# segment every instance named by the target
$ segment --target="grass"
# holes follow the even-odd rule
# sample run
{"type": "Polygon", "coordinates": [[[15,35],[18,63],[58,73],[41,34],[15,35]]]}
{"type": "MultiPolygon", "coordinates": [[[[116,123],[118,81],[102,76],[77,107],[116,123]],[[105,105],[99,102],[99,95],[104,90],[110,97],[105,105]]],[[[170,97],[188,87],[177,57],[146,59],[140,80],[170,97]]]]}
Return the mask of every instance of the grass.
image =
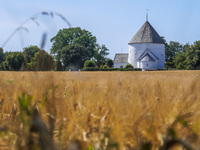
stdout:
{"type": "Polygon", "coordinates": [[[55,72],[0,72],[0,148],[17,149],[93,149],[165,149],[171,145],[188,148],[200,148],[199,142],[200,108],[199,92],[200,86],[200,71],[166,71],[160,72],[156,71],[154,72],[55,72]],[[51,142],[51,148],[45,147],[51,142]]]}

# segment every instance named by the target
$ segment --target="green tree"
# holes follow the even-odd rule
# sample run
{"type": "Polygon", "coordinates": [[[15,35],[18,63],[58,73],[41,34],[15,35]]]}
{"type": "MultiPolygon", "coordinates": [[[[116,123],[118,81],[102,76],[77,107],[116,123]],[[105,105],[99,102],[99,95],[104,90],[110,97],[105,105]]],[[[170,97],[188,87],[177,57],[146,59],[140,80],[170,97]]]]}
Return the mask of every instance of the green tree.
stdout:
{"type": "Polygon", "coordinates": [[[84,67],[95,67],[95,62],[91,60],[86,60],[84,64],[84,67]]]}
{"type": "Polygon", "coordinates": [[[9,67],[7,62],[6,59],[7,56],[13,52],[7,52],[3,53],[3,49],[1,47],[0,49],[0,70],[5,70],[3,71],[9,70],[9,67]]]}
{"type": "Polygon", "coordinates": [[[100,66],[104,64],[102,63],[105,63],[107,59],[106,56],[110,53],[107,51],[109,51],[106,47],[105,45],[100,46],[98,45],[97,45],[95,50],[94,59],[97,65],[97,66],[101,67],[100,66]]]}
{"type": "Polygon", "coordinates": [[[88,55],[89,59],[93,57],[95,52],[96,41],[96,37],[92,35],[92,33],[84,29],[79,28],[81,27],[75,27],[77,28],[73,28],[63,29],[58,32],[56,36],[51,39],[51,43],[52,41],[53,43],[51,50],[51,54],[54,54],[56,60],[59,61],[61,58],[62,57],[61,54],[63,48],[69,45],[76,44],[78,44],[84,46],[88,51],[88,55]]]}
{"type": "Polygon", "coordinates": [[[186,68],[185,63],[186,57],[185,53],[181,52],[178,52],[175,56],[174,61],[173,61],[176,68],[177,69],[185,69],[186,68]]]}
{"type": "Polygon", "coordinates": [[[38,71],[49,71],[53,70],[54,64],[53,57],[50,55],[44,50],[40,50],[34,54],[34,57],[32,57],[31,62],[29,65],[31,69],[31,70],[38,71]]]}
{"type": "Polygon", "coordinates": [[[7,61],[4,61],[1,65],[2,68],[1,69],[5,71],[8,71],[9,69],[9,67],[7,61]]]}
{"type": "Polygon", "coordinates": [[[56,71],[63,71],[63,66],[61,62],[62,61],[57,61],[56,64],[56,71]]]}
{"type": "Polygon", "coordinates": [[[25,59],[27,63],[30,63],[32,57],[34,57],[34,54],[40,50],[41,49],[36,46],[28,46],[30,47],[25,47],[23,52],[24,56],[25,59]]]}
{"type": "Polygon", "coordinates": [[[3,53],[3,48],[0,47],[0,53],[3,53]]]}
{"type": "Polygon", "coordinates": [[[61,56],[62,56],[61,58],[65,68],[69,66],[72,66],[77,70],[83,67],[84,62],[90,58],[89,56],[89,52],[88,49],[87,49],[83,46],[79,44],[72,44],[74,45],[69,45],[63,48],[62,51],[61,56]]]}
{"type": "Polygon", "coordinates": [[[186,58],[185,62],[186,66],[186,69],[200,69],[200,41],[196,41],[186,52],[186,58]]]}
{"type": "Polygon", "coordinates": [[[188,43],[187,42],[184,46],[183,44],[183,51],[182,49],[183,53],[186,53],[191,47],[192,46],[188,43]]]}
{"type": "Polygon", "coordinates": [[[130,64],[128,64],[124,67],[127,69],[133,69],[134,67],[130,64]]]}
{"type": "Polygon", "coordinates": [[[165,65],[166,70],[167,69],[171,69],[174,68],[174,63],[172,62],[166,62],[165,65]]]}
{"type": "Polygon", "coordinates": [[[183,52],[183,44],[182,46],[179,42],[171,41],[170,40],[169,44],[165,44],[165,58],[166,62],[173,62],[174,56],[175,58],[176,53],[181,52],[183,52]]]}
{"type": "Polygon", "coordinates": [[[6,58],[7,65],[9,66],[9,70],[12,70],[19,71],[24,63],[25,59],[24,61],[24,57],[22,53],[20,52],[11,52],[6,58]]]}
{"type": "Polygon", "coordinates": [[[108,60],[107,58],[106,65],[111,68],[112,66],[113,68],[113,60],[109,58],[108,60]]]}
{"type": "Polygon", "coordinates": [[[0,48],[0,64],[5,60],[3,50],[4,49],[0,48]]]}

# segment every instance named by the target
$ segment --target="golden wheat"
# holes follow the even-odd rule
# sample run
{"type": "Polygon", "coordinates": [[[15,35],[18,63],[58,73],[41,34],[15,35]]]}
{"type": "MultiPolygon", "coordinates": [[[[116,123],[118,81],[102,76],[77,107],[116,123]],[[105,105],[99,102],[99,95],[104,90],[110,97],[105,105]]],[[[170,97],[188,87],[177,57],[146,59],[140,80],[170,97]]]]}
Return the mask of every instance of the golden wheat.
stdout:
{"type": "Polygon", "coordinates": [[[200,71],[164,71],[162,72],[157,71],[153,72],[0,72],[0,132],[9,129],[4,136],[3,133],[0,138],[0,145],[5,145],[12,149],[16,149],[17,133],[18,124],[11,118],[16,118],[19,113],[19,106],[17,98],[23,92],[33,96],[33,101],[37,106],[49,129],[52,133],[57,146],[64,149],[79,141],[79,145],[84,145],[87,150],[90,144],[95,148],[100,148],[105,149],[110,145],[117,143],[119,149],[137,149],[143,143],[150,141],[153,149],[157,149],[164,143],[167,136],[167,129],[173,126],[176,131],[176,138],[184,140],[191,143],[193,147],[198,147],[198,138],[195,142],[191,136],[195,133],[196,135],[200,134],[199,128],[200,122],[200,96],[199,92],[200,86],[200,71]],[[176,121],[180,115],[188,124],[187,128],[176,121]],[[45,97],[46,93],[46,98],[44,108],[40,106],[45,97]]]}

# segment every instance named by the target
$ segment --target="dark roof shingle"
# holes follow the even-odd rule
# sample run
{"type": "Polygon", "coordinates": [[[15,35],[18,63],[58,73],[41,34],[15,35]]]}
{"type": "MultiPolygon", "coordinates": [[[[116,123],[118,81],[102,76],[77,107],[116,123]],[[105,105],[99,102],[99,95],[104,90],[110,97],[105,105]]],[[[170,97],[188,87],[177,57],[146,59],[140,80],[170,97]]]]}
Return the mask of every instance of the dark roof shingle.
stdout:
{"type": "Polygon", "coordinates": [[[137,32],[134,36],[129,43],[129,44],[142,43],[160,43],[164,44],[164,42],[157,32],[156,31],[147,20],[143,25],[137,32]]]}
{"type": "Polygon", "coordinates": [[[128,54],[126,53],[119,53],[115,54],[114,62],[117,63],[127,63],[128,61],[128,54]]]}

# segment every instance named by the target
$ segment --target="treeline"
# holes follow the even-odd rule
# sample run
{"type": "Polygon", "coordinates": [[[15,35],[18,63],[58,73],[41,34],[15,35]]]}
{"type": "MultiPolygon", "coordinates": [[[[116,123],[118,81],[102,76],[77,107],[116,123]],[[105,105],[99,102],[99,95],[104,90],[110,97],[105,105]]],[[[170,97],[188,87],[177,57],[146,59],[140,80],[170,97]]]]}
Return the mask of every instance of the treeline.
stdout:
{"type": "MultiPolygon", "coordinates": [[[[112,59],[107,58],[109,52],[108,48],[104,45],[99,45],[95,36],[92,35],[92,33],[86,30],[79,27],[73,28],[63,29],[58,32],[56,36],[51,39],[52,45],[50,54],[36,46],[32,46],[26,47],[21,51],[10,52],[6,52],[0,47],[0,70],[9,71],[48,71],[52,70],[59,71],[66,71],[70,70],[74,71],[83,70],[87,71],[108,70],[116,70],[114,69],[109,69],[113,67],[113,63],[112,59]],[[89,65],[87,61],[90,61],[89,65]]],[[[196,41],[191,46],[188,42],[184,45],[174,41],[167,43],[163,36],[162,37],[165,43],[165,69],[182,69],[193,70],[200,69],[200,41],[196,41]]],[[[129,65],[128,70],[132,70],[129,65]]]]}
{"type": "Polygon", "coordinates": [[[40,49],[36,46],[32,46],[24,48],[23,52],[7,52],[3,53],[3,49],[0,49],[0,70],[7,71],[36,71],[34,70],[42,71],[46,71],[53,70],[54,68],[54,60],[52,56],[50,55],[45,51],[40,49]]]}
{"type": "Polygon", "coordinates": [[[89,60],[93,62],[95,68],[110,68],[114,65],[112,59],[106,58],[109,53],[108,47],[107,49],[105,45],[99,45],[95,36],[92,35],[92,33],[86,30],[79,27],[73,28],[63,29],[58,32],[56,36],[51,39],[52,44],[51,53],[49,54],[44,50],[42,50],[36,46],[25,47],[22,52],[16,51],[18,52],[4,52],[2,48],[0,48],[0,70],[8,71],[48,71],[52,70],[61,71],[67,70],[77,71],[83,68],[86,61],[89,60]]]}
{"type": "Polygon", "coordinates": [[[174,69],[191,70],[196,70],[200,69],[200,41],[198,41],[194,42],[191,46],[189,43],[186,43],[185,45],[178,43],[180,42],[170,41],[168,44],[164,38],[163,38],[165,42],[165,62],[166,60],[165,67],[167,69],[174,69]]]}

